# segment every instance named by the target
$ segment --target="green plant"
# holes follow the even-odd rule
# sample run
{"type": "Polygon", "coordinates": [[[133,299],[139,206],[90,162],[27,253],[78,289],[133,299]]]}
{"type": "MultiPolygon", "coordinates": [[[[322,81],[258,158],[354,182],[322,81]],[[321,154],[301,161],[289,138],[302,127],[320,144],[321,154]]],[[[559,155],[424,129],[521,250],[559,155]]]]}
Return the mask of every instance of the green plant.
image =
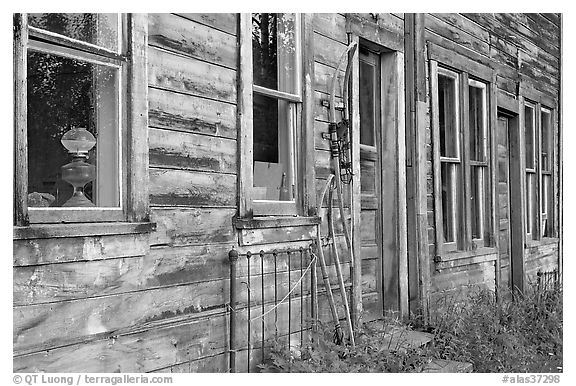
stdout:
{"type": "Polygon", "coordinates": [[[319,322],[317,331],[311,333],[312,340],[308,345],[297,351],[287,349],[285,344],[277,344],[272,348],[268,358],[265,362],[259,365],[260,371],[265,372],[356,372],[419,372],[428,361],[421,354],[420,349],[402,349],[402,338],[394,340],[396,347],[390,347],[391,339],[384,339],[384,335],[390,334],[391,330],[371,328],[365,325],[356,332],[356,346],[353,350],[349,344],[338,345],[334,343],[334,328],[319,322]]]}
{"type": "Polygon", "coordinates": [[[494,292],[486,290],[476,290],[463,299],[456,296],[446,296],[438,306],[444,311],[436,314],[431,321],[435,337],[432,344],[426,348],[426,355],[436,358],[472,362],[475,372],[557,372],[562,370],[562,288],[558,285],[543,289],[533,285],[525,294],[512,293],[501,290],[497,299],[494,292]]]}

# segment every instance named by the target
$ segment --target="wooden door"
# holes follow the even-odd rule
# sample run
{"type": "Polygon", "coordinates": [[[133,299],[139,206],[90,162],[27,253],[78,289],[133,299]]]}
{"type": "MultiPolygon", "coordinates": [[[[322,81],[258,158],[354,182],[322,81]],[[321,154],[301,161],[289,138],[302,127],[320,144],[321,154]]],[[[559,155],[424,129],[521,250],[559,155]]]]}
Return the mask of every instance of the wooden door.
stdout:
{"type": "Polygon", "coordinates": [[[397,235],[397,185],[396,138],[394,125],[387,125],[384,97],[391,91],[386,89],[387,81],[383,68],[386,68],[383,54],[361,48],[360,53],[359,81],[360,141],[361,230],[362,286],[364,320],[380,318],[386,313],[399,311],[399,285],[397,235]]]}
{"type": "Polygon", "coordinates": [[[381,257],[381,240],[379,236],[381,227],[380,204],[380,165],[378,139],[380,131],[380,69],[378,55],[369,51],[361,50],[359,72],[360,82],[359,86],[360,92],[359,100],[360,108],[360,166],[361,198],[361,243],[363,308],[366,313],[364,320],[376,319],[381,316],[383,312],[382,288],[380,279],[382,270],[381,257]]]}
{"type": "Polygon", "coordinates": [[[499,225],[498,229],[499,245],[500,275],[500,282],[502,286],[509,286],[511,273],[510,268],[510,192],[510,157],[509,134],[509,119],[504,116],[498,116],[497,141],[497,176],[498,180],[497,191],[498,203],[499,225]]]}
{"type": "Polygon", "coordinates": [[[518,115],[511,116],[499,113],[497,126],[498,188],[497,194],[498,200],[498,225],[500,272],[500,284],[510,288],[522,290],[524,285],[523,238],[523,228],[522,217],[524,209],[520,200],[521,192],[521,181],[522,175],[519,130],[518,115]]]}

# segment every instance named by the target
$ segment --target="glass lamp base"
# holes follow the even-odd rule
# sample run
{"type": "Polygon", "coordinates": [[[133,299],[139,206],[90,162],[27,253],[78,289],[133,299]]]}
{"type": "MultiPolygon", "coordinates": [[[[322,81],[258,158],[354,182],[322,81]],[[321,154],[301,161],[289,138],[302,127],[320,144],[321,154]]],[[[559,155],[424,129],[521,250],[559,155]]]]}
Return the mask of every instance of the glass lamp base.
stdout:
{"type": "Polygon", "coordinates": [[[94,207],[95,205],[88,199],[86,197],[81,191],[75,191],[71,198],[65,202],[62,206],[63,207],[94,207]]]}

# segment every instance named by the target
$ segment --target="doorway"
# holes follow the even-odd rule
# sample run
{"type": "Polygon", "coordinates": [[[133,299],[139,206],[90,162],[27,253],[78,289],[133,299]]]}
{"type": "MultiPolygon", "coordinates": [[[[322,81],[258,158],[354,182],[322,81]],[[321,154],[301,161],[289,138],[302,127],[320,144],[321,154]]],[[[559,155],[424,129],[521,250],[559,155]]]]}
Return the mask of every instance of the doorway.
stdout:
{"type": "Polygon", "coordinates": [[[498,210],[498,227],[500,276],[499,281],[502,287],[522,290],[524,278],[523,250],[522,231],[522,206],[520,200],[512,198],[521,196],[521,178],[519,140],[518,115],[510,115],[500,111],[498,115],[497,126],[497,188],[498,210]]]}
{"type": "Polygon", "coordinates": [[[385,315],[397,313],[400,309],[400,252],[398,232],[399,208],[398,194],[399,176],[398,172],[397,103],[399,89],[395,83],[397,76],[396,64],[397,58],[396,53],[374,46],[361,44],[359,52],[359,102],[360,124],[360,163],[361,207],[360,222],[361,228],[362,290],[362,301],[364,312],[364,320],[378,319],[385,315]]]}

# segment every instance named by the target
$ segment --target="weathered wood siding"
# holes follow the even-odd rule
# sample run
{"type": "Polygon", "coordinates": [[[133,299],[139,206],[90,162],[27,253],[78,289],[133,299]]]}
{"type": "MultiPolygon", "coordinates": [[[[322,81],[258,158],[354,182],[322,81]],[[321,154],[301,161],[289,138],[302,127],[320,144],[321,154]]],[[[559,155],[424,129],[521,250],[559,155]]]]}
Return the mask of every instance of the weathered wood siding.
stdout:
{"type": "MultiPolygon", "coordinates": [[[[236,229],[233,220],[238,211],[238,145],[237,140],[238,14],[149,14],[148,56],[149,156],[149,196],[152,220],[157,228],[151,233],[106,234],[14,240],[13,279],[13,318],[14,372],[222,372],[227,371],[229,269],[227,253],[232,246],[249,251],[268,250],[307,245],[315,236],[314,224],[254,229],[236,229]]],[[[516,97],[521,82],[558,100],[560,68],[559,25],[557,15],[529,14],[432,14],[425,17],[426,39],[459,54],[468,55],[496,69],[499,89],[516,97]]],[[[330,172],[329,142],[321,137],[328,129],[328,111],[321,102],[328,99],[331,76],[348,42],[347,17],[353,32],[396,51],[403,52],[404,14],[315,14],[313,20],[314,71],[313,84],[314,128],[314,149],[315,193],[320,192],[330,172]]],[[[467,257],[439,267],[431,263],[431,305],[444,294],[468,291],[472,286],[495,287],[495,255],[467,257]]],[[[532,243],[526,250],[526,271],[528,276],[557,267],[558,243],[532,243]]],[[[434,201],[431,137],[428,117],[425,152],[427,156],[428,225],[429,255],[432,260],[435,254],[434,201]]],[[[362,257],[361,285],[367,312],[379,301],[376,259],[362,257]]],[[[349,292],[351,285],[351,267],[338,211],[335,206],[336,243],[343,261],[342,271],[349,292]]],[[[318,274],[319,316],[327,321],[331,318],[322,278],[318,274]]],[[[360,239],[372,237],[374,218],[362,218],[360,239]]],[[[331,284],[337,283],[333,259],[326,249],[331,284]]],[[[247,290],[243,286],[238,295],[240,303],[246,302],[247,290]]],[[[300,269],[292,267],[292,281],[299,279],[300,269]]],[[[323,210],[321,232],[326,235],[326,214],[323,210]]],[[[271,296],[269,282],[265,280],[265,296],[271,296]]],[[[337,90],[341,90],[344,74],[341,70],[337,90]]],[[[238,362],[244,361],[246,353],[240,351],[238,362]]],[[[285,308],[279,307],[280,315],[286,315],[285,308]]],[[[347,222],[351,211],[346,207],[347,222]]]]}
{"type": "MultiPolygon", "coordinates": [[[[524,90],[536,90],[547,100],[558,102],[560,98],[560,27],[558,15],[540,14],[425,14],[425,40],[494,69],[496,76],[496,84],[499,92],[515,99],[523,95],[524,90]]],[[[433,310],[437,301],[445,295],[460,291],[464,293],[464,288],[480,287],[494,289],[498,280],[495,274],[497,270],[495,261],[499,257],[495,254],[480,257],[464,258],[457,263],[458,267],[450,268],[443,264],[431,264],[431,290],[430,305],[433,310]]],[[[539,270],[545,272],[558,268],[558,240],[531,241],[525,251],[525,275],[529,282],[539,270]]],[[[436,254],[433,176],[430,125],[430,114],[427,115],[426,149],[419,149],[427,154],[427,165],[429,245],[429,255],[432,260],[436,254]]],[[[509,265],[506,260],[501,268],[500,276],[504,284],[508,283],[509,265]]],[[[496,141],[496,130],[492,138],[496,141]]],[[[554,193],[559,194],[557,185],[554,193]]],[[[428,89],[431,82],[427,79],[428,89]]]]}

